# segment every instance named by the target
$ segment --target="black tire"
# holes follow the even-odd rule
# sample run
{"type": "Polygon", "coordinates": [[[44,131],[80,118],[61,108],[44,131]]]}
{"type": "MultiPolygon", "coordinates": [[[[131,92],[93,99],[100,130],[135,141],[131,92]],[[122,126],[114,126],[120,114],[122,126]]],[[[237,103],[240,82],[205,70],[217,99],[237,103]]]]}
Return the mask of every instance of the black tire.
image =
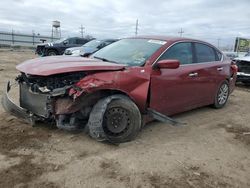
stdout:
{"type": "Polygon", "coordinates": [[[127,142],[132,140],[136,137],[140,130],[141,126],[141,114],[138,108],[129,98],[125,97],[124,98],[112,100],[108,105],[103,117],[103,129],[109,141],[113,143],[118,143],[127,142]]]}
{"type": "Polygon", "coordinates": [[[226,81],[224,81],[220,86],[215,97],[215,100],[213,106],[218,109],[224,107],[227,102],[230,92],[229,83],[226,81]]]}
{"type": "Polygon", "coordinates": [[[250,84],[250,80],[248,81],[242,81],[243,84],[249,86],[250,84]]]}
{"type": "Polygon", "coordinates": [[[48,50],[47,55],[48,56],[54,56],[58,55],[57,51],[55,50],[48,50]]]}

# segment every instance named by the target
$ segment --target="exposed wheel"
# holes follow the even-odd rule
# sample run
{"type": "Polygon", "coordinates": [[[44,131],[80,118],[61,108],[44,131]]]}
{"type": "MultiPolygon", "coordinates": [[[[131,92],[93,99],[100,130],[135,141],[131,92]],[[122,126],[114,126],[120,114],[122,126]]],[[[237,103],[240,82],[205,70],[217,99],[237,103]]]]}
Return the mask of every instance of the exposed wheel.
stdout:
{"type": "Polygon", "coordinates": [[[47,54],[49,56],[56,56],[57,54],[58,53],[54,50],[49,50],[47,54]]]}
{"type": "Polygon", "coordinates": [[[229,90],[229,85],[227,81],[224,81],[220,86],[218,91],[215,97],[214,107],[217,108],[222,108],[227,102],[229,96],[230,88],[229,90]]]}
{"type": "Polygon", "coordinates": [[[116,99],[111,101],[108,105],[104,114],[103,119],[103,129],[108,139],[109,140],[114,143],[120,143],[129,141],[135,138],[137,135],[141,127],[141,116],[140,112],[138,108],[130,99],[125,97],[126,98],[116,99]]]}

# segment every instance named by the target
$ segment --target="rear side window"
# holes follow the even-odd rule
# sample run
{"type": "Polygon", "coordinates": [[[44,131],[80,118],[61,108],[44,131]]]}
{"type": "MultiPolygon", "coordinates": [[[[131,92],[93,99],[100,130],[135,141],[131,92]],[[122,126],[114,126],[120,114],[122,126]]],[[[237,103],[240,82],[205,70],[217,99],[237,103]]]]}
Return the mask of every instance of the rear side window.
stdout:
{"type": "Polygon", "coordinates": [[[69,40],[69,44],[76,44],[76,38],[70,38],[69,40]]]}
{"type": "Polygon", "coordinates": [[[79,44],[85,44],[87,41],[88,40],[82,39],[76,39],[76,43],[79,44]]]}
{"type": "Polygon", "coordinates": [[[168,49],[159,59],[160,60],[171,59],[175,59],[179,60],[181,64],[189,64],[193,63],[192,46],[193,45],[189,42],[180,42],[182,43],[178,43],[168,49]]]}
{"type": "Polygon", "coordinates": [[[196,53],[197,63],[209,62],[218,61],[218,57],[216,53],[215,55],[215,50],[211,47],[207,45],[199,43],[195,43],[195,49],[196,53]]]}

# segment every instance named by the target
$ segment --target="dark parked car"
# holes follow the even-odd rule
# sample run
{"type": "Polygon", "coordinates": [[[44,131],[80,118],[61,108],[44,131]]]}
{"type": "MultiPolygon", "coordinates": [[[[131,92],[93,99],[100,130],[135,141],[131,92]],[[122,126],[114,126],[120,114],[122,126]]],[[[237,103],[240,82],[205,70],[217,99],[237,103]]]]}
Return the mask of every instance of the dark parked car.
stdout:
{"type": "Polygon", "coordinates": [[[65,49],[72,47],[77,47],[81,46],[86,43],[90,41],[90,39],[81,38],[77,37],[71,37],[73,38],[69,38],[63,39],[50,43],[41,44],[37,45],[36,52],[38,55],[43,56],[50,56],[61,55],[64,53],[65,49]]]}
{"type": "Polygon", "coordinates": [[[95,52],[112,43],[117,41],[117,39],[109,39],[99,40],[95,39],[87,43],[80,47],[75,47],[66,49],[64,53],[64,55],[79,56],[87,57],[88,56],[95,52]]]}
{"type": "Polygon", "coordinates": [[[168,116],[203,106],[212,105],[216,108],[222,108],[227,102],[229,95],[233,90],[235,86],[237,67],[216,48],[206,42],[190,39],[153,36],[143,36],[141,37],[122,39],[96,52],[88,58],[65,56],[38,58],[27,61],[17,66],[21,74],[16,78],[20,88],[20,106],[15,105],[9,98],[8,94],[12,86],[9,82],[3,100],[3,105],[6,110],[20,117],[27,119],[32,123],[39,121],[51,122],[55,121],[58,128],[70,130],[84,127],[89,134],[98,141],[107,140],[113,143],[125,142],[134,139],[142,127],[151,118],[169,123],[170,121],[174,126],[177,122],[168,116]]]}
{"type": "Polygon", "coordinates": [[[235,58],[234,61],[235,61],[237,66],[238,66],[237,78],[237,82],[241,82],[246,84],[250,84],[250,56],[247,56],[243,57],[235,58]]]}

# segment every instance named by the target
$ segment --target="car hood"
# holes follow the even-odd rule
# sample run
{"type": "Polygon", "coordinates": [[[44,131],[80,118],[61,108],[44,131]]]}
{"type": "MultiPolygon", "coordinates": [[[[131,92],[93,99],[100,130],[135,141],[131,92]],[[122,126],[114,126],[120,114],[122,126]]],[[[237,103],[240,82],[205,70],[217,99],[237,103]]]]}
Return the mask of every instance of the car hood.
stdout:
{"type": "Polygon", "coordinates": [[[92,58],[74,57],[68,56],[70,57],[60,56],[52,56],[50,57],[45,57],[37,58],[30,60],[24,62],[24,63],[20,64],[15,68],[21,72],[23,72],[27,74],[34,75],[47,76],[55,74],[65,73],[69,72],[90,71],[103,71],[109,70],[111,71],[116,70],[120,70],[124,69],[125,65],[112,63],[110,62],[106,62],[96,59],[92,58]]]}
{"type": "Polygon", "coordinates": [[[98,50],[98,48],[89,47],[85,46],[87,47],[83,46],[80,46],[82,47],[76,47],[68,48],[65,50],[70,51],[79,50],[83,52],[90,53],[94,52],[98,50]]]}
{"type": "Polygon", "coordinates": [[[80,50],[84,47],[71,47],[73,48],[67,48],[66,50],[70,51],[79,50],[80,50]]]}
{"type": "Polygon", "coordinates": [[[234,58],[234,60],[239,61],[245,61],[250,62],[250,56],[246,56],[242,57],[234,58]]]}

